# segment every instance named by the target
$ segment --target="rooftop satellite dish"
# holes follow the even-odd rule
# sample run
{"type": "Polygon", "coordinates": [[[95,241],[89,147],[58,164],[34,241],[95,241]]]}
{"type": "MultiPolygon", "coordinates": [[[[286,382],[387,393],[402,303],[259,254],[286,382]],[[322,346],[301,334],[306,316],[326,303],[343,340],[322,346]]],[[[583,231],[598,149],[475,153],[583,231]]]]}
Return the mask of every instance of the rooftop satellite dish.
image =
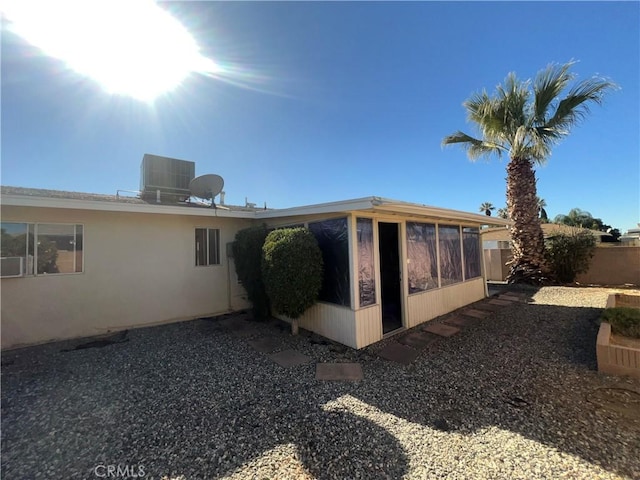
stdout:
{"type": "Polygon", "coordinates": [[[205,174],[192,179],[189,185],[189,190],[193,196],[204,199],[213,200],[221,192],[225,182],[221,176],[213,174],[205,174]]]}

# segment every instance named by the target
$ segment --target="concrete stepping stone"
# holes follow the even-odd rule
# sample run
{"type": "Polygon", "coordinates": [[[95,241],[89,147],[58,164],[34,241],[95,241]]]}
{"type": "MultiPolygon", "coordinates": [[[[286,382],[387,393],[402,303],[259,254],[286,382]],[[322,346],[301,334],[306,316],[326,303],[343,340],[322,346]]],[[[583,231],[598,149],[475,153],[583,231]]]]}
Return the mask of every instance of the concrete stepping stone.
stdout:
{"type": "Polygon", "coordinates": [[[408,346],[393,342],[388,345],[378,352],[378,355],[382,358],[395,362],[407,365],[412,363],[419,355],[418,351],[408,346]]]}
{"type": "Polygon", "coordinates": [[[465,317],[456,315],[448,318],[443,322],[445,323],[459,328],[468,326],[476,323],[477,318],[473,317],[465,317]]]}
{"type": "Polygon", "coordinates": [[[275,337],[263,337],[248,341],[249,345],[259,352],[264,353],[270,353],[280,349],[283,347],[283,342],[279,339],[275,337]]]}
{"type": "Polygon", "coordinates": [[[505,306],[512,305],[513,303],[512,301],[496,299],[493,299],[488,302],[488,303],[492,305],[505,306]]]}
{"type": "Polygon", "coordinates": [[[471,308],[462,311],[461,313],[466,316],[471,317],[478,319],[483,319],[489,316],[491,314],[488,312],[471,308]]]}
{"type": "Polygon", "coordinates": [[[318,363],[316,366],[316,380],[339,381],[359,381],[363,379],[363,374],[361,365],[358,363],[318,363]]]}
{"type": "Polygon", "coordinates": [[[438,339],[438,337],[432,334],[426,332],[420,331],[416,331],[403,336],[397,340],[401,344],[418,349],[422,349],[426,347],[438,339]]]}
{"type": "Polygon", "coordinates": [[[526,302],[525,298],[519,295],[515,294],[502,294],[498,296],[498,300],[502,300],[516,302],[526,302]]]}
{"type": "Polygon", "coordinates": [[[485,311],[494,312],[500,310],[501,310],[502,306],[498,305],[494,305],[489,303],[491,301],[487,300],[486,300],[481,303],[478,303],[473,306],[477,309],[479,309],[485,311]]]}
{"type": "Polygon", "coordinates": [[[275,353],[273,353],[266,356],[282,367],[288,368],[309,363],[311,360],[311,358],[295,350],[290,349],[275,353]]]}
{"type": "Polygon", "coordinates": [[[440,323],[433,323],[435,324],[430,324],[426,326],[423,330],[424,331],[438,335],[444,337],[449,337],[454,335],[460,332],[460,328],[440,323]]]}

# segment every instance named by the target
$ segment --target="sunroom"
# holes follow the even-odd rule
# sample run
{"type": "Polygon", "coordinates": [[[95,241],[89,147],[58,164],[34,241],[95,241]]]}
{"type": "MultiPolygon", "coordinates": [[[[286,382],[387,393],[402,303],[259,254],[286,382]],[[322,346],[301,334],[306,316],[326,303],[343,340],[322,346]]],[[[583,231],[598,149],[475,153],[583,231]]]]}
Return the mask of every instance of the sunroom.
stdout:
{"type": "MultiPolygon", "coordinates": [[[[298,321],[301,327],[354,348],[361,348],[481,299],[487,295],[479,227],[488,223],[487,216],[373,197],[283,210],[259,212],[256,217],[271,227],[307,226],[317,239],[323,254],[324,266],[324,281],[317,304],[310,308],[298,321]]],[[[504,220],[491,218],[491,224],[509,224],[504,220]]]]}

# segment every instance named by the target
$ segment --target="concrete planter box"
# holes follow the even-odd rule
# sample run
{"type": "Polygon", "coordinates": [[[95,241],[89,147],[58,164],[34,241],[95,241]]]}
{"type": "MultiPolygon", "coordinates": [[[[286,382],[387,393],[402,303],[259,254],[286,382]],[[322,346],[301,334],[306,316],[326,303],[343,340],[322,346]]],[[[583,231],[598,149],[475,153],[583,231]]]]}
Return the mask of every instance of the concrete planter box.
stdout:
{"type": "MultiPolygon", "coordinates": [[[[600,327],[597,338],[596,352],[597,356],[598,371],[604,373],[614,375],[628,375],[633,377],[640,378],[640,339],[635,339],[612,334],[610,323],[603,322],[600,327]]],[[[609,296],[607,303],[607,308],[622,306],[640,308],[640,296],[634,295],[615,294],[609,296]]]]}

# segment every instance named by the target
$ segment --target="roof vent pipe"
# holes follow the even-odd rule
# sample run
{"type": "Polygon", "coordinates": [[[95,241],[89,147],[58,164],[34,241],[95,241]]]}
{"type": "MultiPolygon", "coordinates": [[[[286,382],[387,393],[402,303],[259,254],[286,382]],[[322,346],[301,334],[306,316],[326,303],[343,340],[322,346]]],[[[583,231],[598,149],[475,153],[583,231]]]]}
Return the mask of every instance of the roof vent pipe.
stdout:
{"type": "Polygon", "coordinates": [[[161,202],[161,192],[158,188],[156,191],[156,202],[159,203],[161,202]]]}
{"type": "Polygon", "coordinates": [[[223,191],[221,192],[220,193],[220,202],[219,200],[220,205],[224,205],[225,203],[225,192],[223,191]]]}

